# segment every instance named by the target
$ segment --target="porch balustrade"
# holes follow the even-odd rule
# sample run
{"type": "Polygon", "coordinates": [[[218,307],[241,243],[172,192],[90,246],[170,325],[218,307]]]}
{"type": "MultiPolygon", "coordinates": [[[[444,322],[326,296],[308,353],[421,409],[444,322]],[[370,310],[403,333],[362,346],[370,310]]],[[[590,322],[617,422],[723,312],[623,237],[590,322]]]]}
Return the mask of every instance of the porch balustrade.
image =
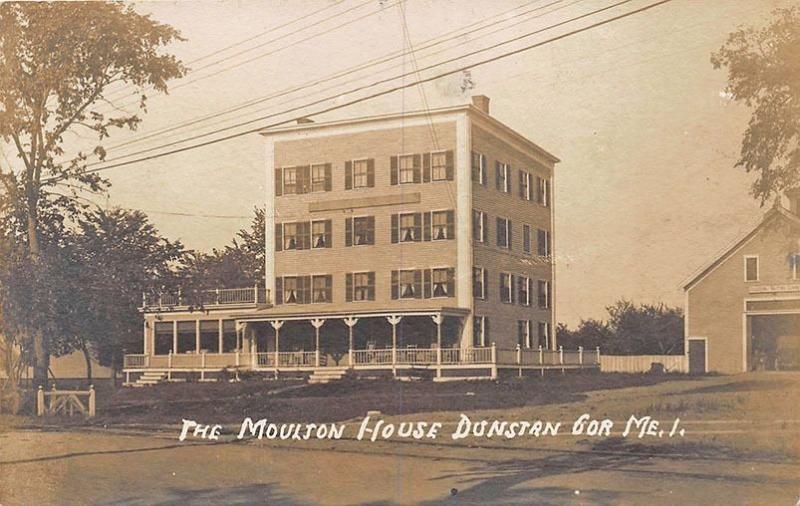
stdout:
{"type": "Polygon", "coordinates": [[[256,286],[244,288],[222,289],[203,290],[188,293],[176,292],[178,293],[143,294],[143,309],[160,309],[161,310],[176,307],[191,306],[239,305],[250,304],[262,304],[270,302],[270,291],[256,286]]]}

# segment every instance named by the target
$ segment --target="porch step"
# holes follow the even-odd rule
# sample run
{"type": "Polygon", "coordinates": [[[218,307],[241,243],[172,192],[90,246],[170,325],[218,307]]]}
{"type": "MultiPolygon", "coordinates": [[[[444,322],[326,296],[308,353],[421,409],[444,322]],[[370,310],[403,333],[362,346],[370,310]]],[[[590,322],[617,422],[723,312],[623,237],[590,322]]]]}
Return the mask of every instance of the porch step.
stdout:
{"type": "Polygon", "coordinates": [[[320,368],[315,369],[313,373],[309,376],[308,381],[309,384],[325,384],[343,379],[349,372],[349,368],[339,367],[333,367],[320,368]]]}
{"type": "Polygon", "coordinates": [[[135,387],[139,387],[152,386],[160,383],[164,381],[168,373],[162,372],[146,371],[133,383],[129,386],[135,387]]]}

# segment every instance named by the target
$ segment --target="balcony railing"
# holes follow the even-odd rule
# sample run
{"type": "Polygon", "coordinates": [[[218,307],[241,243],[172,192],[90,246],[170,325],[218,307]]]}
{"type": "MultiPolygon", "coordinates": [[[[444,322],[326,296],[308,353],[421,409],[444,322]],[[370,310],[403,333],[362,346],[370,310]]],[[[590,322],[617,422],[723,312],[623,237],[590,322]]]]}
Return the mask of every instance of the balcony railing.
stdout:
{"type": "Polygon", "coordinates": [[[179,290],[177,293],[143,294],[143,309],[164,309],[193,306],[200,307],[226,305],[270,304],[270,291],[265,289],[255,286],[246,288],[204,290],[184,293],[179,290]]]}

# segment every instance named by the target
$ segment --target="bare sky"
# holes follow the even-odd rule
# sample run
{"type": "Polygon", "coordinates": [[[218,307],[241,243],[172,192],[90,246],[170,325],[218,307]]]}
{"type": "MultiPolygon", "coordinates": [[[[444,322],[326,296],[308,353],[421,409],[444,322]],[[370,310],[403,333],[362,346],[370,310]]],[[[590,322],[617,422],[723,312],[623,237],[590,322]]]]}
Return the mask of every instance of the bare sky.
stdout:
{"type": "MultiPolygon", "coordinates": [[[[490,96],[493,115],[562,159],[556,173],[557,319],[573,324],[581,318],[604,316],[604,307],[622,296],[640,302],[684,303],[680,283],[751,225],[763,211],[748,194],[750,177],[734,167],[748,112],[724,98],[725,72],[713,70],[708,57],[739,24],[765,24],[772,9],[790,2],[771,0],[676,0],[647,12],[471,71],[476,92],[490,96]]],[[[259,37],[226,52],[189,64],[195,70],[166,97],[154,97],[137,136],[231,107],[404,48],[402,14],[394,0],[381,3],[377,0],[294,35],[288,33],[325,17],[363,4],[365,0],[347,0],[316,16],[259,37]],[[361,16],[365,18],[304,42],[296,41],[361,16]],[[258,59],[207,78],[191,81],[260,55],[258,59]],[[265,44],[237,57],[234,52],[265,44]]],[[[262,143],[255,133],[223,143],[106,172],[113,184],[109,204],[144,209],[163,233],[193,248],[207,249],[228,243],[237,229],[247,225],[253,207],[263,204],[265,179],[262,143]],[[204,215],[242,216],[238,219],[171,215],[164,212],[204,215]]],[[[137,10],[178,28],[187,40],[172,49],[187,62],[334,3],[329,0],[136,3],[137,10]]],[[[555,1],[407,0],[405,9],[411,42],[416,48],[430,38],[528,3],[514,15],[555,1]]],[[[314,94],[316,90],[359,77],[357,85],[413,69],[413,60],[391,60],[375,70],[285,96],[222,118],[228,122],[181,131],[116,150],[116,154],[133,151],[281,110],[331,93],[314,94]]],[[[434,56],[423,56],[446,45],[420,52],[416,60],[419,67],[613,3],[607,0],[565,0],[539,11],[551,13],[479,39],[488,29],[460,39],[460,46],[434,56]]],[[[321,120],[421,108],[419,89],[411,89],[314,119],[321,120]]],[[[459,87],[459,75],[424,85],[431,108],[467,102],[459,87]]],[[[602,18],[648,4],[651,0],[635,0],[598,17],[602,18]]],[[[508,47],[513,48],[575,28],[571,26],[543,33],[508,47]]],[[[120,133],[109,144],[135,137],[120,133]]],[[[356,84],[340,84],[336,90],[347,90],[356,84]]]]}

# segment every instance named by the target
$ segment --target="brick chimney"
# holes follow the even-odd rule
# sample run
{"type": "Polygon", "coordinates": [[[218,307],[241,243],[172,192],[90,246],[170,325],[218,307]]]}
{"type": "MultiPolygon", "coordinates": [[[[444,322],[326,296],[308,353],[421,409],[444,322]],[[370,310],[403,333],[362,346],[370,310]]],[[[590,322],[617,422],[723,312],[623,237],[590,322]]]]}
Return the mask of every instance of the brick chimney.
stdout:
{"type": "Polygon", "coordinates": [[[788,199],[789,203],[789,208],[792,213],[796,215],[800,216],[800,187],[796,187],[785,191],[785,194],[788,199]]]}
{"type": "Polygon", "coordinates": [[[488,116],[490,112],[489,107],[490,100],[488,96],[482,95],[476,95],[472,97],[472,104],[488,116]]]}

